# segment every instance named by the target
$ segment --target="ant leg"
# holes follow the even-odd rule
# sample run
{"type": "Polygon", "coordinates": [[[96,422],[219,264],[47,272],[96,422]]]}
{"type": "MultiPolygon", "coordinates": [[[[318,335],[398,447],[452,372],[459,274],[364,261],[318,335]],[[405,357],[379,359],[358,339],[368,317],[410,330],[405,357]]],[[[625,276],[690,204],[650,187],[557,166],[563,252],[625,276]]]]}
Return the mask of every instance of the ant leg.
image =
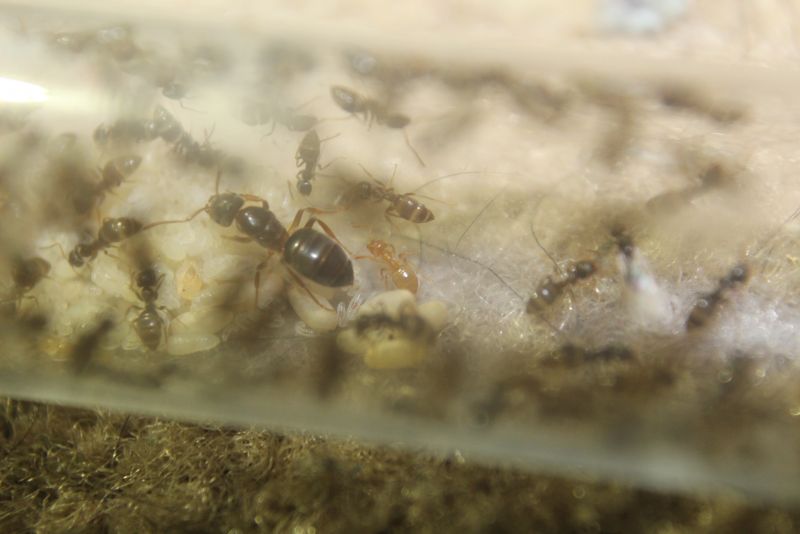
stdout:
{"type": "Polygon", "coordinates": [[[269,262],[274,253],[270,251],[265,259],[256,266],[256,270],[254,279],[255,289],[255,299],[254,304],[256,310],[263,311],[259,306],[260,287],[261,279],[261,272],[263,269],[269,262]]]}
{"type": "MultiPolygon", "coordinates": [[[[318,208],[309,207],[298,210],[292,222],[289,226],[287,230],[288,233],[291,234],[296,230],[299,225],[303,215],[307,212],[314,214],[335,214],[345,210],[347,208],[343,208],[334,210],[325,210],[318,208]]],[[[310,227],[308,224],[305,226],[310,227]]]]}
{"type": "Polygon", "coordinates": [[[185,223],[191,221],[201,213],[207,210],[209,206],[204,206],[193,213],[189,216],[183,219],[173,220],[166,220],[148,224],[142,227],[141,231],[145,231],[157,226],[170,224],[185,223]]]}
{"type": "Polygon", "coordinates": [[[406,144],[411,151],[414,155],[419,163],[423,167],[427,167],[424,161],[416,150],[412,145],[409,138],[408,133],[404,127],[403,132],[406,144]]]}
{"type": "Polygon", "coordinates": [[[386,269],[381,269],[380,272],[381,276],[383,280],[384,284],[386,290],[389,290],[390,286],[390,277],[386,269]]]}
{"type": "Polygon", "coordinates": [[[252,239],[248,237],[240,236],[222,236],[223,238],[224,239],[241,243],[251,243],[252,239]]]}
{"type": "Polygon", "coordinates": [[[325,223],[319,219],[315,217],[311,217],[304,226],[306,228],[312,228],[315,222],[322,228],[324,232],[342,247],[348,255],[348,256],[352,256],[352,252],[337,238],[335,234],[329,226],[325,223]]]}
{"type": "Polygon", "coordinates": [[[277,121],[275,119],[271,119],[271,127],[269,132],[262,136],[262,140],[272,135],[274,132],[276,128],[277,121]]]}
{"type": "Polygon", "coordinates": [[[312,299],[315,303],[323,309],[330,311],[336,311],[335,309],[324,306],[308,288],[299,276],[293,272],[288,268],[287,270],[293,279],[312,299]]]}

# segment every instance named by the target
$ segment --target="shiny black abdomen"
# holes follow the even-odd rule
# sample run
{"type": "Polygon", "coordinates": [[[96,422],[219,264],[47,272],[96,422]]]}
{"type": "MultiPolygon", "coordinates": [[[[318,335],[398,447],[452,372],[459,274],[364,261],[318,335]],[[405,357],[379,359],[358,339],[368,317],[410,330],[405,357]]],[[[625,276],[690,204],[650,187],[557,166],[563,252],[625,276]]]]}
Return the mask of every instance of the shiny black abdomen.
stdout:
{"type": "Polygon", "coordinates": [[[354,280],[352,263],[341,246],[325,235],[311,228],[301,228],[293,233],[286,242],[283,254],[284,262],[296,272],[314,282],[327,287],[342,287],[352,285],[354,280]]]}
{"type": "Polygon", "coordinates": [[[151,350],[156,350],[161,342],[163,330],[163,321],[156,310],[149,308],[145,308],[134,321],[133,325],[136,332],[145,347],[151,350]]]}

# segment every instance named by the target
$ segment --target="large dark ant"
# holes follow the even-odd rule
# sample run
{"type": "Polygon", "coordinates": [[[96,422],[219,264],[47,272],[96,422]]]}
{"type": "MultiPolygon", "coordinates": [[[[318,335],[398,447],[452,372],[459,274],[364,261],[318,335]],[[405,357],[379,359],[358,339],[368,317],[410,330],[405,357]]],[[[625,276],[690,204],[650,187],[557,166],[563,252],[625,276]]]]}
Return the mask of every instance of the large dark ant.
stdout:
{"type": "MultiPolygon", "coordinates": [[[[188,222],[204,211],[216,223],[224,227],[230,227],[235,221],[238,231],[245,235],[233,239],[246,242],[254,241],[271,253],[280,253],[284,264],[289,267],[288,271],[295,282],[305,289],[316,303],[322,306],[302,281],[302,276],[322,286],[333,288],[345,287],[353,284],[354,276],[352,264],[345,250],[331,229],[324,222],[312,216],[303,227],[298,228],[305,212],[323,213],[313,207],[298,210],[289,228],[285,228],[270,209],[267,200],[250,194],[219,193],[220,172],[218,171],[214,195],[210,197],[206,205],[185,219],[169,223],[188,222]],[[312,228],[315,223],[321,227],[324,234],[312,228]],[[261,203],[257,205],[244,206],[248,201],[261,203]]],[[[255,278],[257,305],[261,270],[266,264],[269,258],[258,266],[255,278]]]]}

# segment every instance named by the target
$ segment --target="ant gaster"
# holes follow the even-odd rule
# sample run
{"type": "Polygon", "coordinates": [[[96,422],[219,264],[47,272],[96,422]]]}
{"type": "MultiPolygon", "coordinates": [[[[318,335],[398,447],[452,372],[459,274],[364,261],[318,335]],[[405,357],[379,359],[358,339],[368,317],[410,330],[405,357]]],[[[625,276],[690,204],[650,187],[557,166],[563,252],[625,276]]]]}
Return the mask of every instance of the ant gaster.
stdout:
{"type": "Polygon", "coordinates": [[[150,267],[137,273],[134,280],[136,287],[134,291],[145,306],[132,323],[133,327],[144,346],[151,350],[156,350],[161,343],[166,328],[164,321],[157,310],[156,301],[158,297],[158,291],[164,276],[157,273],[154,268],[150,267]]]}

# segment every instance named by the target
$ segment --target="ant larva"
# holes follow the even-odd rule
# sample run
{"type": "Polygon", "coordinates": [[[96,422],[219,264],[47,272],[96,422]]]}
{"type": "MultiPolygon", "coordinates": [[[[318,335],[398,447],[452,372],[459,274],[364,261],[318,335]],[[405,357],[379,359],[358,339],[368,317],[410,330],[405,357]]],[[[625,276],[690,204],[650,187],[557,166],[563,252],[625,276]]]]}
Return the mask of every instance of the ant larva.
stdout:
{"type": "Polygon", "coordinates": [[[333,100],[342,110],[355,116],[362,114],[369,128],[374,122],[392,129],[402,129],[406,144],[423,168],[426,164],[411,144],[405,129],[412,121],[407,115],[388,110],[388,105],[373,98],[366,97],[346,87],[336,85],[331,87],[330,93],[333,100]]]}
{"type": "Polygon", "coordinates": [[[692,330],[706,325],[716,314],[724,301],[726,296],[730,291],[746,282],[749,276],[749,270],[746,264],[739,264],[730,270],[728,274],[720,280],[716,289],[709,293],[702,295],[696,302],[692,308],[686,322],[686,326],[687,330],[692,330]]]}
{"type": "Polygon", "coordinates": [[[368,259],[376,262],[382,264],[381,274],[387,288],[390,279],[397,289],[405,289],[416,295],[419,288],[419,281],[412,267],[406,260],[406,254],[397,255],[393,246],[381,240],[374,239],[368,243],[367,248],[372,256],[355,256],[355,259],[368,259]]]}
{"type": "Polygon", "coordinates": [[[132,322],[133,328],[145,347],[152,351],[157,349],[165,335],[166,325],[159,313],[156,304],[159,289],[164,277],[163,273],[159,275],[153,267],[148,267],[136,273],[134,280],[136,288],[132,288],[144,305],[141,311],[132,322]]]}
{"type": "Polygon", "coordinates": [[[320,140],[316,130],[312,129],[305,134],[300,143],[296,152],[295,157],[296,164],[299,169],[296,178],[297,180],[296,187],[299,193],[304,196],[310,195],[312,191],[312,182],[316,175],[316,170],[326,167],[319,164],[320,151],[321,143],[334,138],[339,134],[320,140]]]}
{"type": "MultiPolygon", "coordinates": [[[[248,242],[252,241],[269,250],[270,256],[274,253],[280,253],[290,275],[296,283],[306,291],[318,305],[323,307],[302,281],[301,276],[324,287],[335,288],[350,286],[354,281],[353,266],[344,248],[328,225],[312,216],[303,227],[298,227],[305,213],[323,213],[315,208],[306,208],[298,210],[289,228],[285,228],[270,209],[265,199],[250,194],[218,193],[221,172],[217,172],[215,194],[209,198],[207,204],[185,219],[168,222],[173,223],[188,222],[204,211],[215,223],[228,228],[235,222],[237,228],[244,236],[231,239],[248,242]],[[247,201],[260,202],[260,206],[256,205],[244,206],[247,201]],[[317,223],[325,233],[321,233],[312,227],[317,223]]],[[[269,257],[257,266],[255,280],[257,305],[261,270],[267,263],[269,257]]]]}

